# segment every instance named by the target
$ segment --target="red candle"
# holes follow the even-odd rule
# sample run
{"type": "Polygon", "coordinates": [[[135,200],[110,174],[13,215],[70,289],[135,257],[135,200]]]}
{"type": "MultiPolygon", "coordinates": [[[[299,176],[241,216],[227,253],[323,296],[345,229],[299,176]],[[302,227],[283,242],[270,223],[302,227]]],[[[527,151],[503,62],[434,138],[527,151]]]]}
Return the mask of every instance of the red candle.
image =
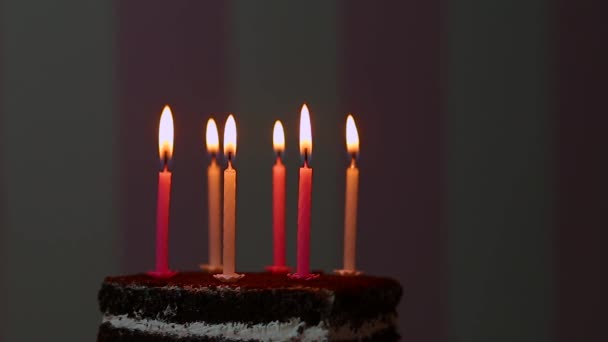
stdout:
{"type": "Polygon", "coordinates": [[[302,279],[312,279],[319,275],[310,274],[310,233],[311,215],[312,177],[313,171],[308,164],[308,160],[312,151],[312,140],[310,118],[307,106],[303,105],[301,112],[300,123],[300,151],[304,158],[304,165],[300,168],[299,181],[298,214],[297,249],[297,268],[296,273],[290,275],[291,278],[302,279]]]}
{"type": "Polygon", "coordinates": [[[161,115],[159,130],[159,153],[162,165],[162,171],[159,172],[157,207],[157,227],[156,246],[156,269],[148,274],[157,277],[164,278],[172,276],[176,273],[170,270],[168,264],[168,243],[171,179],[172,175],[168,168],[168,164],[173,152],[173,138],[174,132],[172,115],[169,106],[165,106],[161,115]]]}
{"type": "Polygon", "coordinates": [[[156,249],[156,272],[163,274],[169,272],[168,261],[168,238],[169,216],[171,181],[172,173],[165,167],[163,170],[159,172],[158,185],[157,212],[157,226],[156,249]]]}
{"type": "Polygon", "coordinates": [[[265,268],[272,273],[287,273],[290,269],[286,266],[285,253],[285,167],[282,162],[281,158],[281,154],[284,150],[285,142],[284,131],[281,122],[276,120],[273,131],[273,145],[274,149],[277,154],[276,162],[272,169],[273,181],[273,265],[265,268]]]}
{"type": "Polygon", "coordinates": [[[310,234],[311,210],[312,169],[305,163],[303,167],[300,168],[299,179],[298,215],[297,248],[297,276],[304,277],[310,274],[310,234]]]}

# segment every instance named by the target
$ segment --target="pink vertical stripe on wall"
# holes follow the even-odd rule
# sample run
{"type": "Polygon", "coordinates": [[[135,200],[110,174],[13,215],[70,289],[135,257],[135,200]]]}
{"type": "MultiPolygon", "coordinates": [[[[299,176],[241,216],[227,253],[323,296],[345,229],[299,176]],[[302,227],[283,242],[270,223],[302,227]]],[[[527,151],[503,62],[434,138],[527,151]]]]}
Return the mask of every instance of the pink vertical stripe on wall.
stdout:
{"type": "Polygon", "coordinates": [[[224,113],[227,109],[227,91],[230,78],[227,73],[228,25],[229,7],[226,2],[178,1],[117,1],[118,23],[118,70],[120,125],[120,141],[121,221],[124,239],[123,246],[123,271],[139,272],[151,269],[154,263],[154,244],[156,177],[160,167],[157,148],[158,118],[164,104],[171,104],[175,122],[175,144],[172,167],[174,177],[172,191],[169,238],[170,268],[191,269],[207,260],[206,175],[207,154],[204,148],[204,125],[210,114],[224,113]]]}
{"type": "Polygon", "coordinates": [[[557,203],[556,217],[557,231],[556,251],[557,279],[557,320],[555,336],[561,341],[607,341],[608,337],[605,320],[608,303],[606,265],[608,259],[606,234],[608,227],[608,140],[606,133],[608,129],[608,106],[606,100],[606,81],[608,77],[608,50],[606,46],[606,15],[608,8],[605,2],[588,0],[580,1],[563,1],[557,1],[556,65],[557,133],[556,137],[557,203]]]}
{"type": "MultiPolygon", "coordinates": [[[[339,73],[340,109],[346,120],[346,114],[352,112],[355,116],[361,139],[358,239],[358,266],[366,273],[396,276],[404,286],[404,298],[400,307],[400,327],[403,341],[443,341],[445,334],[443,287],[446,278],[444,260],[444,242],[441,234],[443,158],[443,123],[440,87],[440,38],[441,16],[439,1],[417,1],[383,2],[381,6],[365,1],[343,1],[341,30],[342,44],[339,50],[339,73]]],[[[345,151],[345,167],[348,160],[345,151]]]]}

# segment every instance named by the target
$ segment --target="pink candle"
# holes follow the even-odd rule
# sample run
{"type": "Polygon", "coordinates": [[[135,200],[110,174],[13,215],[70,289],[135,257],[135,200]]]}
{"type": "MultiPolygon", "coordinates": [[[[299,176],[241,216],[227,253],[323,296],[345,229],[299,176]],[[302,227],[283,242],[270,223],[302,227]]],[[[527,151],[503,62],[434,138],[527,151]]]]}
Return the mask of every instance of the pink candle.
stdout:
{"type": "Polygon", "coordinates": [[[307,106],[303,105],[301,112],[300,123],[300,151],[304,158],[304,165],[300,169],[298,207],[297,255],[297,268],[296,273],[290,275],[291,278],[300,279],[310,279],[319,276],[310,274],[310,239],[312,183],[312,177],[313,171],[308,164],[308,160],[312,151],[312,140],[310,118],[309,112],[307,106]]]}
{"type": "Polygon", "coordinates": [[[281,154],[284,150],[285,142],[284,131],[281,122],[276,120],[273,131],[273,145],[274,149],[277,154],[276,162],[272,169],[273,181],[273,265],[266,267],[267,270],[274,273],[287,273],[290,269],[286,266],[285,251],[285,167],[282,162],[281,158],[281,154]]]}
{"type": "Polygon", "coordinates": [[[158,185],[157,214],[157,225],[156,248],[156,271],[162,274],[169,272],[168,261],[168,240],[169,218],[170,195],[171,187],[171,171],[170,173],[166,167],[163,171],[159,172],[158,185]]]}
{"type": "Polygon", "coordinates": [[[156,269],[148,274],[153,276],[162,278],[169,277],[176,274],[169,269],[168,260],[169,211],[170,205],[171,177],[172,175],[168,168],[168,164],[173,152],[173,136],[174,132],[172,115],[169,106],[165,106],[161,115],[159,130],[159,154],[162,165],[162,170],[159,174],[157,206],[156,260],[156,269]]]}
{"type": "Polygon", "coordinates": [[[311,201],[312,179],[313,170],[305,162],[304,167],[300,168],[298,208],[298,220],[297,243],[297,275],[300,277],[307,277],[310,273],[310,235],[311,213],[311,201]]]}
{"type": "Polygon", "coordinates": [[[285,255],[285,167],[281,161],[281,157],[277,155],[277,159],[273,169],[273,221],[274,249],[273,254],[274,266],[286,266],[285,255]]]}

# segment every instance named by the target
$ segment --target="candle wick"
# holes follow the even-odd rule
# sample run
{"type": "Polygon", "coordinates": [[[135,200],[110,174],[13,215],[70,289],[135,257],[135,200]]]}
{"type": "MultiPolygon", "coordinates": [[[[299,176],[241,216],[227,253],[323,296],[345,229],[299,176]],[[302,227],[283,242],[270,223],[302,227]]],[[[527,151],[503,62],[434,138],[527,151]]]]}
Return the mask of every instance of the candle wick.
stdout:
{"type": "Polygon", "coordinates": [[[165,150],[163,152],[162,163],[163,161],[163,171],[167,171],[168,169],[168,158],[169,160],[168,152],[169,151],[165,150]]]}
{"type": "Polygon", "coordinates": [[[227,156],[228,158],[228,168],[232,168],[232,152],[230,151],[227,156]]]}
{"type": "Polygon", "coordinates": [[[354,151],[351,155],[351,162],[350,167],[352,168],[356,167],[356,154],[354,151]]]}
{"type": "Polygon", "coordinates": [[[304,166],[307,167],[308,167],[308,149],[306,149],[308,148],[304,149],[304,166]]]}

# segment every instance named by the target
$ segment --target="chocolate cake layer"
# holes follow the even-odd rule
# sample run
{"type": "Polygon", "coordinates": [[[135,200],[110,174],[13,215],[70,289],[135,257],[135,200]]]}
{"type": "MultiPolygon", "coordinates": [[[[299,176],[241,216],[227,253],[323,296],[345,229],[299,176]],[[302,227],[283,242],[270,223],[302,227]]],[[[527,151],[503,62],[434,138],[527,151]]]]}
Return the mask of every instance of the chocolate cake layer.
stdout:
{"type": "Polygon", "coordinates": [[[251,324],[265,323],[277,321],[282,322],[296,317],[311,327],[323,322],[331,326],[339,326],[347,324],[354,329],[368,321],[383,316],[396,314],[395,310],[402,294],[401,286],[397,281],[387,278],[366,276],[346,277],[334,275],[323,275],[313,280],[293,280],[284,275],[268,273],[247,273],[245,277],[236,283],[222,283],[208,274],[200,272],[185,272],[168,279],[158,279],[142,274],[106,278],[99,293],[100,310],[106,315],[130,317],[141,319],[150,319],[180,324],[195,322],[205,322],[211,324],[230,322],[241,322],[251,324]]]}

